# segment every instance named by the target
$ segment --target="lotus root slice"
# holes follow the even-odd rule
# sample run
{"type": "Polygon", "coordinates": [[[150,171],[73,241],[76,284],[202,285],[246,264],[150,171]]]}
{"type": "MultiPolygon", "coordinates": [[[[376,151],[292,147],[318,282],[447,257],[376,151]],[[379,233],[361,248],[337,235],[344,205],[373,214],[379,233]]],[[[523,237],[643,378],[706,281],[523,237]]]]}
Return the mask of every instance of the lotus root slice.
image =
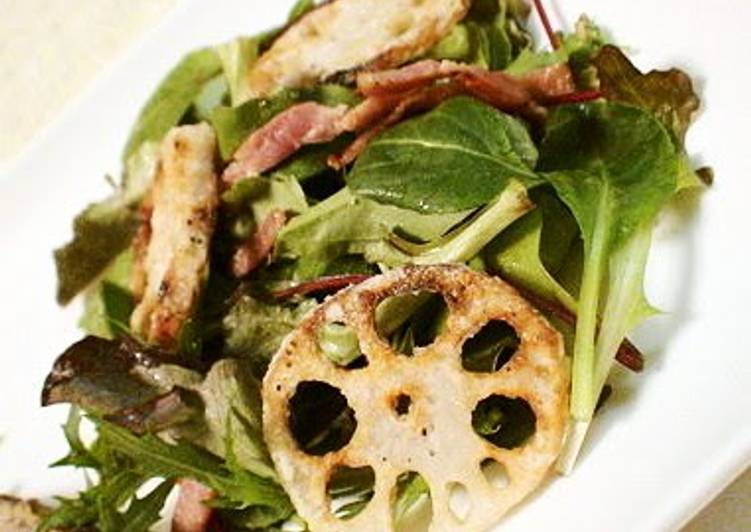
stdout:
{"type": "Polygon", "coordinates": [[[560,451],[567,418],[568,374],[561,335],[517,292],[501,280],[458,265],[406,266],[338,292],[313,310],[285,340],[272,361],[263,383],[264,435],[282,483],[298,511],[313,531],[393,531],[391,507],[398,475],[410,471],[420,473],[430,487],[433,514],[429,531],[485,531],[541,483],[560,451]],[[356,415],[357,426],[348,443],[341,448],[316,457],[301,450],[289,429],[290,402],[300,382],[319,381],[339,389],[356,415]],[[423,291],[434,292],[444,296],[449,312],[444,326],[432,344],[416,349],[411,357],[398,353],[376,332],[375,307],[387,297],[423,291]],[[511,449],[499,448],[477,434],[472,427],[472,412],[480,401],[493,395],[524,399],[535,414],[535,432],[521,446],[511,449]],[[492,320],[501,320],[513,327],[520,341],[514,356],[495,373],[474,373],[462,369],[461,346],[492,320]],[[332,472],[339,467],[371,467],[375,472],[374,496],[361,512],[345,521],[332,513],[326,487],[332,472]],[[317,334],[322,325],[341,321],[355,330],[368,365],[355,370],[337,366],[319,348],[317,334]],[[493,485],[481,471],[481,463],[491,458],[504,468],[509,482],[504,488],[493,485]],[[467,515],[458,515],[450,508],[451,490],[456,485],[467,494],[467,515]],[[407,413],[400,394],[410,398],[407,413]],[[402,406],[395,412],[395,398],[402,406]]]}

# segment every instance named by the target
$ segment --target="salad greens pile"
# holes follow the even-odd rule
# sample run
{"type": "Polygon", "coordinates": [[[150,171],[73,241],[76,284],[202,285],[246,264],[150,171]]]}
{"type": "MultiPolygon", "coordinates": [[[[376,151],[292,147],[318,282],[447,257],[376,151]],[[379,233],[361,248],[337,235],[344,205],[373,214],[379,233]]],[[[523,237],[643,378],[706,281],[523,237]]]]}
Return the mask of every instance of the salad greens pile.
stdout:
{"type": "MultiPolygon", "coordinates": [[[[208,121],[216,132],[220,158],[226,163],[247,136],[296,103],[314,101],[328,106],[357,104],[362,98],[345,78],[299,89],[285,89],[266,99],[251,99],[246,74],[280,29],[189,53],[168,74],[141,111],[123,152],[123,178],[110,197],[91,205],[75,219],[73,241],[55,251],[59,283],[58,300],[64,304],[83,292],[85,307],[80,325],[90,336],[66,350],[45,385],[44,404],[67,402],[73,405],[64,430],[71,451],[54,466],[75,466],[95,474],[95,481],[75,498],[63,498],[41,529],[91,527],[106,531],[147,530],[156,520],[174,483],[183,478],[198,480],[217,494],[209,503],[227,530],[277,530],[285,521],[301,523],[278,480],[262,438],[260,379],[281,342],[322,294],[295,288],[339,276],[367,276],[402,265],[459,262],[501,277],[520,289],[563,331],[572,347],[571,432],[559,467],[570,470],[624,337],[635,325],[655,312],[643,295],[643,281],[653,227],[661,210],[682,189],[703,186],[705,171],[692,169],[683,141],[699,101],[686,74],[675,69],[642,73],[589,19],[581,18],[574,32],[557,35],[558,49],[538,49],[526,27],[530,9],[523,0],[475,0],[469,14],[426,55],[519,75],[552,65],[568,64],[584,97],[548,107],[544,121],[509,115],[468,96],[455,97],[418,116],[408,117],[373,140],[352,166],[344,172],[330,169],[326,161],[353,140],[349,133],[327,143],[308,146],[263,175],[242,179],[223,192],[210,253],[211,267],[198,311],[182,329],[176,356],[135,339],[128,323],[136,301],[129,285],[135,257],[130,245],[138,229],[141,204],[151,185],[158,162],[158,143],[173,126],[208,121]],[[242,279],[230,275],[232,249],[252,235],[269,213],[280,210],[290,215],[266,264],[242,279]],[[84,418],[97,429],[94,442],[84,442],[80,428],[84,418]]],[[[441,313],[419,296],[379,308],[378,327],[405,352],[440,325],[441,313]]],[[[464,346],[463,365],[470,371],[494,371],[513,351],[515,331],[500,326],[464,346]]],[[[358,353],[350,331],[335,327],[325,332],[326,353],[340,365],[356,364],[358,353]]],[[[399,518],[426,497],[428,487],[419,474],[401,480],[395,514],[399,518]]],[[[373,493],[361,475],[350,475],[355,482],[338,489],[348,497],[342,516],[353,515],[373,493]]],[[[326,426],[305,428],[314,441],[326,441],[346,429],[351,419],[334,406],[326,426]]],[[[473,427],[491,442],[501,424],[498,411],[488,407],[473,415],[473,427]]],[[[299,0],[289,17],[292,22],[316,6],[312,0],[299,0]]]]}

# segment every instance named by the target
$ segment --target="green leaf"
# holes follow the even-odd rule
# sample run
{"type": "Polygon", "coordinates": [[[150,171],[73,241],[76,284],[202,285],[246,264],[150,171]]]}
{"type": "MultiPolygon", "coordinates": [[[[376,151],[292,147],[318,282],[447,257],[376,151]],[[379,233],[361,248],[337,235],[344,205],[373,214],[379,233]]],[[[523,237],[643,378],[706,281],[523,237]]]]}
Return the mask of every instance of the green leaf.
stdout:
{"type": "Polygon", "coordinates": [[[505,68],[513,58],[517,56],[521,50],[531,45],[531,37],[525,27],[529,12],[529,8],[525,2],[516,0],[477,0],[463,21],[455,26],[450,33],[427,53],[431,58],[456,60],[477,65],[490,70],[499,70],[505,68]]]}
{"type": "Polygon", "coordinates": [[[250,360],[256,364],[265,366],[279,347],[283,338],[297,326],[303,315],[316,304],[312,301],[306,301],[297,306],[290,307],[277,304],[263,302],[248,295],[244,295],[239,298],[226,315],[222,323],[225,341],[224,352],[230,356],[237,356],[250,360]]]}
{"type": "Polygon", "coordinates": [[[291,513],[292,508],[286,495],[279,485],[272,481],[245,471],[240,475],[234,474],[225,468],[221,459],[194,445],[184,442],[169,444],[152,435],[136,436],[127,430],[105,422],[100,424],[99,436],[108,446],[131,458],[140,470],[146,472],[151,476],[172,479],[187,477],[198,481],[214,489],[221,495],[244,507],[259,505],[278,509],[283,512],[291,513]]]}
{"type": "Polygon", "coordinates": [[[299,259],[312,267],[299,269],[303,277],[315,277],[321,275],[328,265],[341,256],[364,253],[373,244],[384,241],[395,231],[418,241],[431,241],[439,237],[468,215],[469,211],[444,214],[421,214],[413,211],[379,203],[355,195],[346,187],[290,221],[279,234],[275,248],[275,257],[299,259]]]}
{"type": "Polygon", "coordinates": [[[381,202],[425,213],[439,213],[456,212],[481,206],[493,200],[507,185],[510,179],[516,179],[527,185],[538,183],[538,178],[532,170],[538,154],[523,124],[485,104],[467,97],[458,97],[442,104],[427,114],[401,123],[372,141],[357,161],[352,171],[347,177],[348,186],[357,194],[381,202]]]}
{"type": "Polygon", "coordinates": [[[293,177],[288,177],[283,174],[276,174],[270,178],[255,176],[248,177],[238,182],[221,197],[229,205],[235,208],[248,205],[257,224],[262,223],[269,213],[274,210],[280,210],[294,214],[302,213],[308,208],[305,195],[297,180],[293,177]]]}
{"type": "Polygon", "coordinates": [[[304,146],[297,152],[285,161],[280,164],[274,171],[272,175],[277,177],[281,176],[293,178],[302,183],[312,178],[320,175],[331,170],[327,162],[330,155],[341,153],[352,141],[352,135],[345,134],[328,143],[317,144],[304,146]]]}
{"type": "Polygon", "coordinates": [[[316,4],[315,0],[297,0],[291,9],[288,15],[288,24],[292,24],[309,12],[316,8],[316,4]]]}
{"type": "Polygon", "coordinates": [[[57,299],[59,303],[66,304],[100,275],[115,257],[128,247],[139,224],[138,206],[143,195],[150,186],[157,168],[158,160],[158,146],[153,143],[146,143],[128,159],[123,184],[108,198],[98,203],[91,204],[75,218],[73,225],[73,239],[67,244],[55,250],[54,255],[58,279],[57,299]]]}
{"type": "Polygon", "coordinates": [[[430,495],[430,487],[421,475],[414,472],[410,472],[399,476],[396,485],[396,498],[392,510],[392,514],[396,530],[403,530],[398,525],[404,522],[408,517],[409,513],[419,504],[426,500],[430,495]]]}
{"type": "Polygon", "coordinates": [[[445,59],[457,61],[462,60],[466,60],[472,55],[472,38],[470,34],[470,30],[466,24],[458,24],[446,35],[428,52],[428,56],[435,59],[445,59]]]}
{"type": "Polygon", "coordinates": [[[134,497],[127,510],[122,517],[123,526],[116,531],[119,532],[140,532],[149,530],[151,526],[159,520],[161,511],[164,506],[167,497],[171,491],[173,486],[173,481],[163,481],[148,494],[141,499],[134,497]]]}
{"type": "Polygon", "coordinates": [[[442,237],[426,244],[418,245],[412,244],[392,235],[388,244],[381,242],[370,245],[366,250],[366,258],[371,261],[393,266],[400,266],[407,263],[418,264],[432,264],[466,262],[477,256],[483,248],[507,227],[533,207],[527,196],[525,187],[515,181],[511,181],[503,192],[487,206],[470,219],[442,237]]]}
{"type": "Polygon", "coordinates": [[[159,141],[172,127],[177,126],[205,85],[221,72],[221,62],[215,51],[210,48],[204,48],[193,52],[183,57],[161,82],[142,109],[129,137],[124,150],[123,159],[127,160],[145,141],[159,141]]]}
{"type": "Polygon", "coordinates": [[[239,360],[227,358],[217,361],[199,386],[193,388],[201,397],[205,406],[204,425],[190,440],[204,447],[213,453],[226,459],[228,463],[249,471],[255,475],[276,480],[276,475],[262,436],[262,431],[260,382],[252,375],[248,365],[239,360]],[[227,442],[233,443],[231,449],[227,442]]]}
{"type": "Polygon", "coordinates": [[[254,37],[239,37],[215,47],[215,51],[220,59],[225,79],[228,85],[231,98],[232,106],[235,107],[251,99],[252,92],[248,80],[248,73],[250,69],[257,60],[261,52],[261,44],[266,36],[256,36],[254,37]]]}
{"type": "Polygon", "coordinates": [[[506,229],[483,250],[482,255],[486,264],[490,269],[499,273],[505,278],[523,287],[552,301],[556,301],[568,309],[574,311],[576,306],[576,301],[553,277],[543,263],[541,257],[541,245],[543,221],[541,209],[535,209],[506,229]]]}
{"type": "Polygon", "coordinates": [[[652,112],[657,118],[674,136],[678,144],[682,146],[685,135],[694,115],[699,108],[700,102],[689,76],[684,72],[675,68],[665,71],[653,70],[644,74],[634,66],[620,49],[614,46],[604,46],[594,59],[603,95],[609,100],[635,105],[652,112]]]}
{"type": "Polygon", "coordinates": [[[616,350],[628,328],[636,324],[631,310],[645,308],[641,284],[648,247],[648,236],[656,216],[674,192],[679,168],[679,159],[669,134],[651,114],[638,108],[616,103],[593,103],[581,105],[561,107],[551,116],[541,149],[540,168],[574,215],[581,230],[584,243],[584,260],[573,361],[572,414],[577,420],[586,421],[591,418],[601,386],[596,375],[604,364],[608,368],[616,350]],[[596,334],[598,311],[604,311],[600,333],[596,334]],[[634,246],[640,247],[641,253],[629,254],[622,251],[634,246]],[[612,307],[616,300],[620,309],[617,313],[612,307]],[[646,239],[647,245],[636,246],[646,239]]]}
{"type": "Polygon", "coordinates": [[[529,47],[523,50],[510,65],[506,68],[506,72],[512,75],[522,75],[537,69],[568,62],[573,69],[580,86],[590,86],[591,82],[588,70],[590,61],[607,41],[602,31],[587,16],[581,16],[576,23],[574,32],[563,35],[560,48],[553,51],[536,51],[529,47]]]}
{"type": "Polygon", "coordinates": [[[240,145],[251,133],[269,121],[277,114],[292,105],[296,100],[293,93],[289,91],[282,91],[278,94],[268,99],[256,99],[250,100],[237,107],[231,107],[221,106],[216,108],[211,115],[210,121],[216,132],[221,156],[225,161],[229,160],[240,145]]]}
{"type": "Polygon", "coordinates": [[[133,256],[131,248],[125,250],[110,265],[102,275],[101,281],[89,289],[85,295],[84,312],[79,321],[79,326],[91,335],[107,338],[113,338],[119,335],[128,334],[130,316],[134,307],[134,299],[130,289],[133,256]]]}
{"type": "Polygon", "coordinates": [[[100,464],[98,459],[87,449],[80,437],[80,429],[82,417],[80,408],[74,405],[70,406],[67,422],[63,426],[63,431],[70,450],[68,454],[63,458],[53,463],[51,467],[69,466],[82,467],[98,467],[100,464]]]}
{"type": "Polygon", "coordinates": [[[219,106],[225,104],[228,98],[229,87],[224,76],[220,74],[204,84],[193,103],[194,114],[197,121],[208,121],[213,110],[219,106]]]}

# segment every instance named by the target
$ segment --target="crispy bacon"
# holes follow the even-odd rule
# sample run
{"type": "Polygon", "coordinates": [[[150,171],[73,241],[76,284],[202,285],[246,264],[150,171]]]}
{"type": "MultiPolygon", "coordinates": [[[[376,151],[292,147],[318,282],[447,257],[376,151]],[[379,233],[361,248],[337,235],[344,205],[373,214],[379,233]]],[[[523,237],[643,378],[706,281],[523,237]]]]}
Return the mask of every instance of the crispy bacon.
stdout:
{"type": "Polygon", "coordinates": [[[458,74],[484,70],[474,66],[462,64],[447,60],[440,61],[427,59],[406,66],[401,68],[377,71],[363,72],[357,74],[357,83],[358,91],[365,96],[384,95],[397,93],[428,85],[439,79],[450,77],[458,74]]]}
{"type": "Polygon", "coordinates": [[[359,92],[366,96],[378,96],[391,95],[429,85],[441,79],[460,78],[470,92],[477,90],[484,99],[500,102],[499,108],[509,109],[509,105],[516,106],[525,105],[530,97],[543,104],[548,99],[572,92],[576,89],[571,71],[567,64],[559,64],[535,70],[522,76],[513,76],[497,71],[488,71],[479,67],[449,61],[424,60],[401,68],[374,72],[363,72],[357,75],[357,84],[359,92]]]}
{"type": "Polygon", "coordinates": [[[516,111],[524,108],[533,102],[530,92],[516,79],[502,72],[485,72],[481,74],[465,74],[461,76],[461,82],[467,93],[493,106],[506,111],[516,111]]]}
{"type": "Polygon", "coordinates": [[[567,64],[562,63],[534,70],[516,78],[521,84],[532,96],[536,100],[541,103],[547,103],[550,101],[575,92],[576,87],[571,70],[567,64]]]}
{"type": "Polygon", "coordinates": [[[180,491],[178,501],[174,513],[172,523],[172,532],[204,532],[208,530],[212,517],[213,509],[204,503],[214,497],[215,493],[210,489],[200,483],[190,479],[182,479],[179,481],[180,491]]]}
{"type": "Polygon", "coordinates": [[[233,183],[245,177],[259,174],[271,168],[291,155],[304,145],[330,141],[340,133],[337,122],[349,109],[344,105],[330,107],[314,102],[306,102],[293,106],[279,114],[263,126],[251,134],[235,153],[233,157],[234,161],[223,173],[223,180],[228,183],[233,183]]]}
{"type": "Polygon", "coordinates": [[[278,234],[284,226],[287,220],[287,215],[284,211],[276,209],[270,212],[262,222],[261,224],[246,242],[237,247],[232,258],[232,272],[234,276],[240,278],[250,273],[263,263],[272,251],[278,234]]]}
{"type": "Polygon", "coordinates": [[[278,115],[267,124],[252,134],[235,153],[233,162],[225,171],[223,177],[229,184],[250,175],[256,175],[276,165],[306,144],[326,142],[345,132],[360,133],[354,142],[340,154],[331,156],[328,162],[331,167],[340,169],[355,160],[371,140],[385,129],[413,113],[425,111],[458,94],[468,94],[504,111],[518,113],[534,118],[544,113],[539,104],[554,103],[574,93],[575,87],[570,69],[564,64],[544,68],[516,78],[500,71],[488,71],[479,67],[449,61],[423,60],[397,69],[363,72],[357,75],[358,91],[366,97],[361,103],[349,109],[343,106],[333,108],[310,102],[296,105],[278,115]]]}

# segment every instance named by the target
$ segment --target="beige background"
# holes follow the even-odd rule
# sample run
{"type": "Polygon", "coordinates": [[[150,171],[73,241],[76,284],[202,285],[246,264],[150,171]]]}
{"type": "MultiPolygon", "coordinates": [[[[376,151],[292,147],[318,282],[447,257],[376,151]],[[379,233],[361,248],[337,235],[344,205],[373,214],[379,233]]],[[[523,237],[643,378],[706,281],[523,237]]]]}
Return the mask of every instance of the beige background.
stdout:
{"type": "MultiPolygon", "coordinates": [[[[54,120],[67,103],[76,98],[99,73],[106,69],[146,30],[157,22],[178,0],[0,0],[0,136],[0,169],[9,164],[47,124],[54,120]]],[[[688,532],[739,532],[751,529],[751,470],[740,477],[694,519],[684,530],[688,532]]]]}

